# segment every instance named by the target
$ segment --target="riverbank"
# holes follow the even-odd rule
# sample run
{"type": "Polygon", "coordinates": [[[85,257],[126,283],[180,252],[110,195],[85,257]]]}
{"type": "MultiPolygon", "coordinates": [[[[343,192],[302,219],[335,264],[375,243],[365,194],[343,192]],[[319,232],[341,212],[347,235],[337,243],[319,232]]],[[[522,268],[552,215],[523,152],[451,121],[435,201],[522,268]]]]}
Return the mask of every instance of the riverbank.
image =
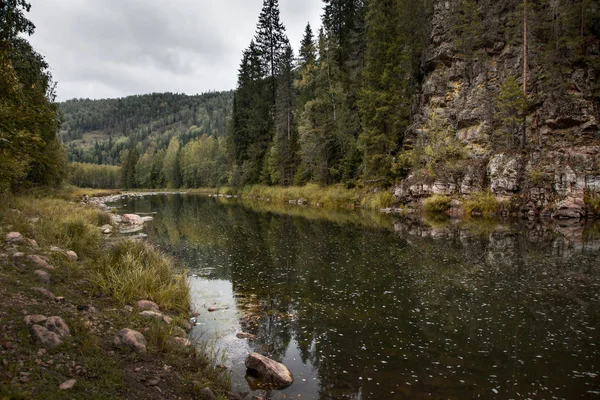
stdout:
{"type": "Polygon", "coordinates": [[[45,196],[38,192],[19,196],[5,195],[0,200],[0,295],[3,300],[0,306],[0,312],[3,328],[0,338],[0,398],[143,398],[147,399],[182,398],[196,398],[200,392],[210,390],[220,399],[228,398],[229,378],[217,365],[218,361],[208,348],[197,348],[188,341],[186,330],[190,329],[190,295],[183,271],[179,271],[173,260],[146,243],[114,237],[107,240],[99,227],[114,226],[113,218],[104,211],[72,201],[84,194],[114,194],[113,191],[92,192],[71,189],[45,196]]]}

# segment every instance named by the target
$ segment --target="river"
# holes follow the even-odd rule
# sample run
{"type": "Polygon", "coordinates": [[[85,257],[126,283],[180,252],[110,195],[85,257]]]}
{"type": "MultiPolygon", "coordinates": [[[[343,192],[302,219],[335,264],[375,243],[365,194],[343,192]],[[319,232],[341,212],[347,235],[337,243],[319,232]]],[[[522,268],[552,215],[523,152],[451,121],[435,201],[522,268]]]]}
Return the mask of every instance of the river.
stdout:
{"type": "Polygon", "coordinates": [[[595,224],[518,221],[462,221],[430,219],[416,220],[368,213],[324,211],[294,206],[279,207],[265,203],[230,200],[199,195],[171,194],[124,199],[116,204],[120,213],[149,213],[155,218],[146,228],[147,239],[179,260],[188,270],[194,308],[200,313],[192,335],[196,340],[214,342],[226,355],[226,364],[231,371],[233,389],[274,399],[445,399],[492,398],[503,399],[600,398],[600,226],[595,224]],[[296,380],[288,389],[265,392],[246,380],[243,360],[253,350],[286,364],[296,380]],[[257,335],[255,340],[236,338],[241,331],[257,335]],[[208,313],[209,306],[220,310],[208,313]]]}

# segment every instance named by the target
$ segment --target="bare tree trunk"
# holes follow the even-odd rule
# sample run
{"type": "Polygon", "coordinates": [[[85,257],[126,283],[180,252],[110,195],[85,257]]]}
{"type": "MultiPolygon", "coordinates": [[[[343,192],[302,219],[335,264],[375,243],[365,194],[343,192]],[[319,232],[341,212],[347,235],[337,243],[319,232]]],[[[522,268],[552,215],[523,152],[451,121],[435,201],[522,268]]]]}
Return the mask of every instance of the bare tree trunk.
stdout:
{"type": "MultiPolygon", "coordinates": [[[[524,20],[523,41],[524,39],[523,48],[523,88],[525,100],[527,99],[527,71],[528,73],[527,60],[528,46],[527,37],[528,33],[527,22],[527,0],[524,0],[524,20]]],[[[524,110],[523,115],[523,123],[522,129],[523,131],[521,144],[524,149],[527,140],[526,135],[526,110],[524,110]]]]}

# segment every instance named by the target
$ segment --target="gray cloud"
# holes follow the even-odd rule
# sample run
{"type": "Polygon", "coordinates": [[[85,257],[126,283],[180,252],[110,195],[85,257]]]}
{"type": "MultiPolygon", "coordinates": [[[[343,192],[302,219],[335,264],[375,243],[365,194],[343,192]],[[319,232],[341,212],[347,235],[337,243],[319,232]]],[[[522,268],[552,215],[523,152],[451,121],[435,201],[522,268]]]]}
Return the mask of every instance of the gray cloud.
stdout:
{"type": "MultiPolygon", "coordinates": [[[[237,70],[242,52],[252,39],[263,0],[44,0],[33,3],[29,17],[37,26],[36,32],[30,39],[35,49],[46,57],[54,77],[58,82],[58,99],[63,100],[75,97],[99,98],[168,91],[192,94],[213,90],[226,90],[235,88],[237,70]]],[[[280,0],[281,17],[293,46],[297,49],[307,22],[312,24],[315,32],[320,24],[321,0],[280,0]]]]}

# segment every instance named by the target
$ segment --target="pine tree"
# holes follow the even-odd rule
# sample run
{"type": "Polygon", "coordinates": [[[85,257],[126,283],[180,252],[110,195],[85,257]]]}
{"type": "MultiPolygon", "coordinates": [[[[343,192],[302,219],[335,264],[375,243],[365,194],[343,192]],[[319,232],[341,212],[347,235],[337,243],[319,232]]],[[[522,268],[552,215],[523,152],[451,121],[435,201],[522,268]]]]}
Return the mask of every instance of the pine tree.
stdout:
{"type": "Polygon", "coordinates": [[[314,64],[316,60],[316,47],[313,32],[310,23],[308,23],[305,29],[305,31],[301,44],[299,53],[300,59],[300,65],[305,66],[309,64],[314,64]]]}
{"type": "Polygon", "coordinates": [[[276,89],[276,85],[275,78],[278,73],[278,68],[281,63],[281,60],[285,52],[285,46],[288,41],[285,32],[285,27],[280,21],[280,14],[278,0],[264,0],[262,10],[260,14],[255,37],[256,46],[259,52],[264,75],[268,78],[272,93],[271,104],[275,105],[276,89]]]}

